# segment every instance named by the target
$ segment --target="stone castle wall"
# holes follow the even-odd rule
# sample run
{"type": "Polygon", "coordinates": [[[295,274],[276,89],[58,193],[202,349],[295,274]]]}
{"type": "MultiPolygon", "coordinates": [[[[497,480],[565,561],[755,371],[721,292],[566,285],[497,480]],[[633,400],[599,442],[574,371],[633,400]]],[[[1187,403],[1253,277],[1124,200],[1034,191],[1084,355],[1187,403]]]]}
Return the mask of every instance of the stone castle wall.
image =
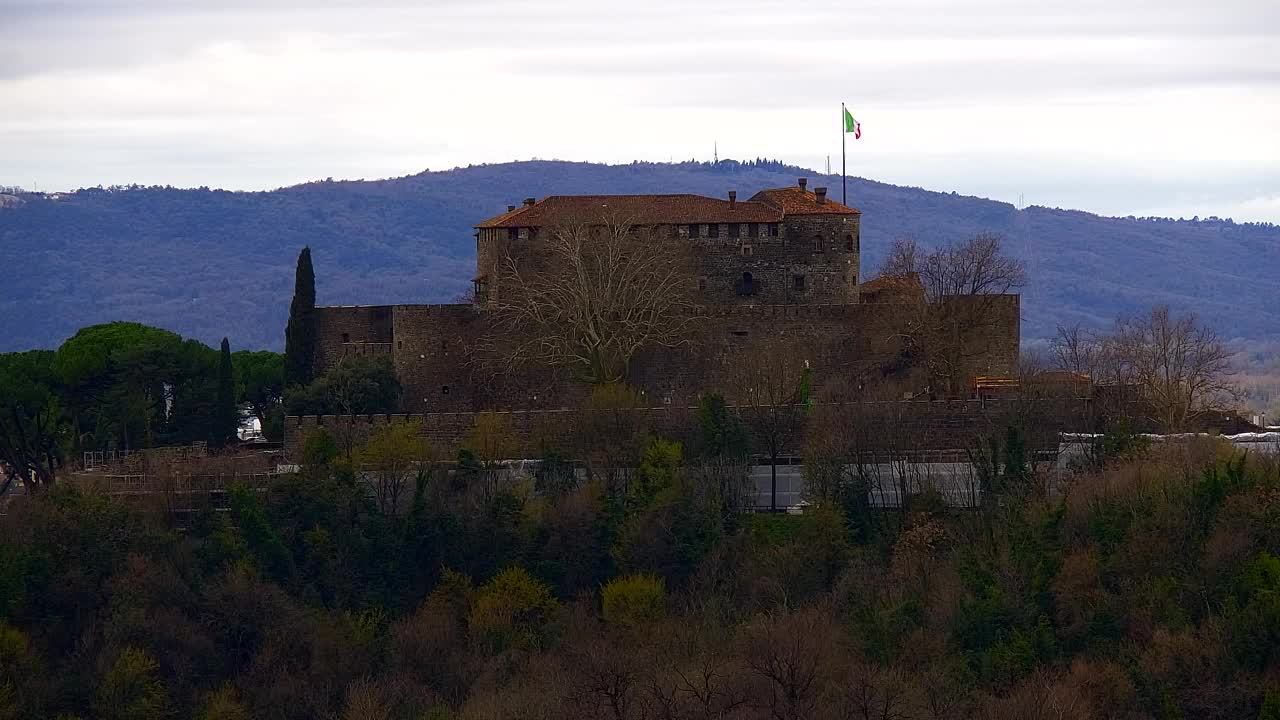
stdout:
{"type": "MultiPolygon", "coordinates": [[[[898,401],[815,405],[809,410],[809,428],[828,421],[839,422],[850,428],[847,435],[862,434],[859,438],[846,437],[847,444],[865,451],[905,457],[972,448],[983,438],[1002,433],[1009,424],[1024,426],[1029,417],[1035,422],[1028,430],[1030,448],[1043,450],[1057,447],[1058,433],[1075,428],[1076,419],[1088,417],[1088,399],[1056,398],[1035,400],[898,401]]],[[[591,411],[576,409],[403,414],[355,416],[288,416],[285,421],[285,450],[288,457],[298,460],[307,437],[323,427],[342,445],[358,447],[380,429],[393,424],[417,423],[420,437],[450,459],[467,444],[480,416],[490,416],[498,426],[510,430],[509,459],[540,457],[546,450],[556,450],[573,457],[577,446],[599,441],[582,435],[591,411]]],[[[638,418],[633,425],[649,433],[690,446],[697,441],[696,408],[683,406],[664,406],[632,410],[638,418]]],[[[808,439],[803,432],[782,454],[793,456],[805,456],[808,439]]]]}
{"type": "MultiPolygon", "coordinates": [[[[731,397],[742,376],[744,366],[762,353],[783,353],[808,365],[819,388],[839,383],[882,390],[876,398],[902,397],[901,391],[919,393],[929,385],[922,366],[910,356],[903,332],[911,317],[901,304],[720,305],[705,307],[693,320],[687,341],[679,346],[646,349],[633,359],[629,381],[655,405],[692,406],[702,393],[714,391],[731,397]]],[[[590,389],[573,381],[564,370],[531,365],[514,372],[496,372],[477,362],[474,351],[486,332],[485,312],[473,305],[399,305],[395,306],[318,308],[320,332],[316,371],[326,370],[344,355],[388,353],[392,358],[403,388],[402,409],[412,413],[475,412],[490,409],[517,410],[552,410],[582,406],[590,389]]],[[[974,374],[1012,375],[1017,367],[1019,344],[1019,311],[1017,295],[984,300],[996,304],[998,321],[988,330],[965,339],[974,374]]]]}

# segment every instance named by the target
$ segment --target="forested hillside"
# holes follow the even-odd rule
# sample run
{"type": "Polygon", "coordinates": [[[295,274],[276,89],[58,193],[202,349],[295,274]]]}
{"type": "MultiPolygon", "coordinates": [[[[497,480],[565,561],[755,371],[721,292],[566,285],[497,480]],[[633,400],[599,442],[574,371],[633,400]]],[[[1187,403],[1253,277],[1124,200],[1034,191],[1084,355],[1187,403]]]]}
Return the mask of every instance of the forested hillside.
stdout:
{"type": "MultiPolygon", "coordinates": [[[[231,192],[207,189],[139,188],[87,189],[55,200],[34,194],[9,195],[0,206],[0,266],[7,270],[0,292],[0,351],[55,346],[81,326],[112,320],[132,320],[160,326],[212,344],[226,334],[239,347],[281,348],[296,251],[310,243],[315,255],[319,301],[323,304],[448,302],[468,289],[474,268],[473,224],[526,197],[552,194],[692,192],[720,196],[732,188],[745,198],[762,188],[793,184],[799,174],[839,195],[839,179],[772,162],[605,165],[536,161],[454,169],[380,181],[323,181],[267,192],[231,192]]],[[[851,178],[849,202],[863,211],[864,275],[876,267],[892,239],[907,235],[931,245],[990,230],[1006,234],[1012,252],[1026,261],[1033,283],[1024,293],[1024,336],[1047,336],[1058,323],[1108,324],[1116,314],[1164,303],[1198,312],[1225,335],[1259,340],[1280,333],[1274,302],[1280,291],[1280,227],[1215,220],[1185,221],[1105,218],[1081,212],[1032,207],[1020,212],[1009,204],[851,178]]]]}

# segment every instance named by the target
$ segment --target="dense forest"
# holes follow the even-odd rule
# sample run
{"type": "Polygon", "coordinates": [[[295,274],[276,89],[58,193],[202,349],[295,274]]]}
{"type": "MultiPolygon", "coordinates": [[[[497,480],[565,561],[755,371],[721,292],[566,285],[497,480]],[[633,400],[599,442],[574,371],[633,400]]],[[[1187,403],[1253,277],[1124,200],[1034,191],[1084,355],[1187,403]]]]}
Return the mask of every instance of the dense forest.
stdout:
{"type": "Polygon", "coordinates": [[[710,401],[702,408],[699,440],[687,447],[639,434],[610,437],[587,425],[579,429],[589,461],[578,471],[550,451],[533,473],[512,475],[491,460],[495,428],[481,429],[449,464],[416,442],[412,427],[392,426],[362,447],[344,450],[323,432],[308,441],[301,470],[258,490],[234,489],[225,513],[208,507],[178,529],[167,514],[61,482],[37,496],[9,504],[0,524],[0,718],[344,718],[868,719],[985,718],[1278,718],[1280,707],[1280,468],[1273,457],[1247,456],[1211,439],[1153,446],[1123,435],[1108,437],[1096,459],[1055,480],[1028,459],[1012,428],[988,458],[984,502],[970,510],[951,509],[930,493],[915,495],[903,509],[874,509],[856,479],[821,484],[804,515],[744,513],[733,479],[741,464],[740,429],[710,401]]]}
{"type": "MultiPolygon", "coordinates": [[[[463,168],[377,181],[322,181],[264,193],[158,187],[91,188],[54,198],[10,189],[0,206],[0,266],[12,269],[0,294],[0,351],[56,347],[82,325],[126,319],[162,327],[212,345],[226,335],[253,349],[281,349],[294,257],[305,244],[315,251],[319,304],[449,302],[465,292],[475,271],[472,225],[527,197],[581,193],[699,193],[720,197],[733,188],[744,198],[763,188],[791,185],[800,174],[837,190],[840,179],[770,161],[620,165],[535,161],[463,168]]],[[[940,245],[990,231],[1006,236],[1006,247],[1025,263],[1033,282],[1023,290],[1024,337],[1049,338],[1058,324],[1104,327],[1117,315],[1164,303],[1179,311],[1194,311],[1228,337],[1263,341],[1280,331],[1266,303],[1280,293],[1280,228],[1216,219],[1105,218],[1081,212],[1035,207],[1020,211],[1006,203],[851,178],[849,201],[863,212],[864,275],[876,268],[895,238],[912,237],[926,245],[940,245]]]]}

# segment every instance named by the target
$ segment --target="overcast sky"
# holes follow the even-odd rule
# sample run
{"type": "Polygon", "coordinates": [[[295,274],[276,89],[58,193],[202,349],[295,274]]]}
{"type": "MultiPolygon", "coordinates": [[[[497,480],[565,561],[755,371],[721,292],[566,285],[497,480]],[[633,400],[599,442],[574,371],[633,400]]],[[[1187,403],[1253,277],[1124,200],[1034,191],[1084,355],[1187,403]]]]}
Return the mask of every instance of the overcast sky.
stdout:
{"type": "Polygon", "coordinates": [[[722,158],[770,157],[817,169],[839,166],[839,103],[847,102],[863,125],[863,138],[850,144],[850,173],[888,182],[1110,214],[1215,215],[1280,222],[1280,0],[886,0],[875,2],[656,0],[421,1],[393,0],[363,4],[341,0],[0,0],[0,183],[54,190],[117,182],[264,189],[320,178],[372,178],[532,157],[600,161],[710,159],[715,142],[722,158]]]}

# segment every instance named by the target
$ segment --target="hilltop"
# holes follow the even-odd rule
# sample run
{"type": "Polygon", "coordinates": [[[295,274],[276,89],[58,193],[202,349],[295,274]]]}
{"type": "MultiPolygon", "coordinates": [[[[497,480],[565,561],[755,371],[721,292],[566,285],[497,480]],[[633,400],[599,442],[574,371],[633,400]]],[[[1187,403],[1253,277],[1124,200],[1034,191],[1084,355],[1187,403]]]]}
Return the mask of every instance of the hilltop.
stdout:
{"type": "MultiPolygon", "coordinates": [[[[54,346],[83,325],[110,320],[133,320],[159,326],[214,344],[225,334],[240,348],[280,348],[297,250],[309,243],[314,250],[320,304],[447,303],[468,290],[474,270],[473,224],[524,198],[552,194],[689,192],[721,197],[732,188],[745,198],[762,188],[791,185],[799,175],[839,196],[840,179],[770,161],[615,165],[550,161],[531,161],[468,167],[376,181],[320,181],[261,193],[161,187],[94,188],[54,197],[30,193],[13,194],[0,210],[0,266],[8,269],[0,294],[0,351],[54,346]]],[[[930,245],[993,230],[1007,236],[1010,252],[1025,259],[1033,281],[1023,297],[1024,337],[1046,337],[1058,323],[1108,324],[1115,315],[1162,303],[1197,312],[1228,336],[1260,341],[1280,334],[1274,299],[1280,296],[1280,227],[1218,220],[1110,218],[1073,210],[1033,207],[1020,210],[1005,202],[850,178],[849,201],[863,213],[864,276],[870,276],[894,238],[909,236],[930,245]]]]}

